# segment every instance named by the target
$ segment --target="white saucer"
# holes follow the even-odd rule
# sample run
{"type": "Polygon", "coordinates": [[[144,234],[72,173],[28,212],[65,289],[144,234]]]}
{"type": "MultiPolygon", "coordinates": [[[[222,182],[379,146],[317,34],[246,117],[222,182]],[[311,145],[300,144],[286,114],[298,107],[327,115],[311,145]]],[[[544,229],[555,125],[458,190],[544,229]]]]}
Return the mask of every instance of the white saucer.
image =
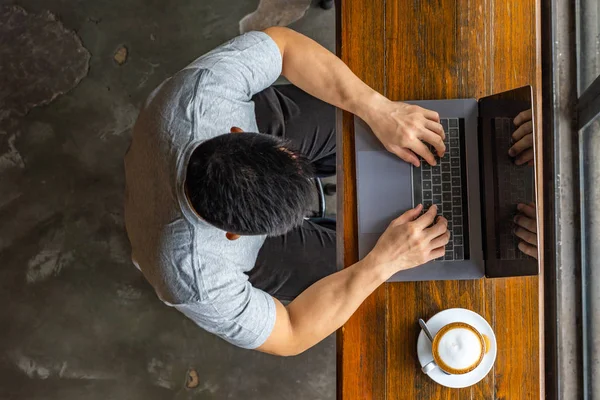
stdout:
{"type": "MultiPolygon", "coordinates": [[[[454,308],[441,311],[427,321],[427,325],[433,336],[444,326],[452,322],[464,322],[471,325],[485,335],[490,339],[490,348],[477,368],[470,372],[462,375],[446,375],[438,368],[433,369],[428,375],[433,380],[441,385],[452,388],[461,388],[468,387],[475,384],[484,378],[490,371],[495,361],[497,353],[497,344],[495,335],[491,327],[487,321],[477,313],[466,309],[458,308],[454,308]]],[[[431,343],[422,330],[418,335],[417,346],[417,351],[419,361],[422,367],[433,359],[431,343]]]]}

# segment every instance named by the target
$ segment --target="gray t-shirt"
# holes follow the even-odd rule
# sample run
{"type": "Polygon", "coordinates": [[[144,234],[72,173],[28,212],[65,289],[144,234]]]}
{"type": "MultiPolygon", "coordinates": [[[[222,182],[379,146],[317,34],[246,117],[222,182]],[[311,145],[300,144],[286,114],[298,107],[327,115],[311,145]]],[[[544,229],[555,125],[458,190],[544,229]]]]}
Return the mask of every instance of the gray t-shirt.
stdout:
{"type": "Polygon", "coordinates": [[[132,249],[132,260],[152,285],[161,300],[179,310],[201,327],[240,347],[255,348],[263,344],[272,331],[275,321],[275,304],[272,297],[251,285],[245,272],[252,269],[266,236],[244,236],[234,241],[227,240],[224,232],[199,219],[187,201],[183,187],[189,156],[202,141],[229,132],[233,125],[249,132],[258,132],[252,96],[271,85],[281,73],[282,58],[276,43],[264,32],[251,32],[236,38],[201,57],[166,81],[151,93],[144,105],[133,130],[131,146],[125,158],[126,189],[125,200],[125,222],[132,249]]]}

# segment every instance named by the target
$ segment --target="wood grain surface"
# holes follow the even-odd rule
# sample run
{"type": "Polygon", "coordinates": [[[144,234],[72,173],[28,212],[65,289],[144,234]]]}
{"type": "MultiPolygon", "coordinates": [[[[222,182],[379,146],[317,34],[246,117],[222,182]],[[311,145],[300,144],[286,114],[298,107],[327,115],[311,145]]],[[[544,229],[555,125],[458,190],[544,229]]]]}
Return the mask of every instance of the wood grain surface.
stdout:
{"type": "MultiPolygon", "coordinates": [[[[385,284],[369,298],[338,333],[338,398],[343,399],[541,399],[541,350],[539,277],[463,281],[425,282],[385,284]],[[454,307],[467,308],[479,313],[492,325],[498,339],[498,356],[493,370],[478,384],[466,389],[448,389],[437,384],[421,373],[416,353],[417,319],[430,317],[439,311],[454,307]]],[[[476,98],[528,84],[534,85],[534,95],[539,96],[539,48],[536,38],[538,12],[536,0],[433,0],[427,1],[379,0],[375,1],[341,0],[338,5],[338,54],[361,79],[393,100],[476,98]]],[[[357,261],[357,231],[353,120],[350,114],[340,113],[338,129],[339,162],[338,251],[338,263],[345,267],[357,261]]],[[[541,132],[537,129],[537,145],[541,145],[541,132]]],[[[540,191],[538,195],[538,208],[542,208],[540,191]]],[[[541,116],[538,106],[536,116],[541,116]]]]}
{"type": "MultiPolygon", "coordinates": [[[[386,286],[381,286],[364,302],[346,324],[338,332],[337,348],[338,352],[338,371],[353,371],[357,373],[338,373],[337,389],[338,397],[347,392],[347,398],[375,399],[385,399],[386,375],[386,341],[381,339],[385,337],[386,325],[386,286]]],[[[339,1],[337,10],[348,10],[338,15],[338,54],[362,80],[379,92],[385,92],[384,81],[384,0],[346,2],[340,7],[339,1]],[[346,26],[354,28],[340,32],[346,26]]],[[[357,245],[357,226],[355,180],[355,159],[348,154],[354,154],[354,138],[353,117],[347,113],[339,113],[337,132],[345,132],[336,136],[338,152],[338,208],[337,261],[340,266],[350,266],[358,260],[357,245]],[[339,168],[353,170],[352,174],[347,174],[339,168]]]]}

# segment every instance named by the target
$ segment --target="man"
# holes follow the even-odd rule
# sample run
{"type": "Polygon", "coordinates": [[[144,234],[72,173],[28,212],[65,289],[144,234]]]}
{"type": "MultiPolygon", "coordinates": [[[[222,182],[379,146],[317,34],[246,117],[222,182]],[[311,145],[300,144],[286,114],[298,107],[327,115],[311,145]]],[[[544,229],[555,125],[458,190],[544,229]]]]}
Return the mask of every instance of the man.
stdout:
{"type": "Polygon", "coordinates": [[[435,166],[435,158],[424,142],[434,146],[439,157],[444,154],[443,130],[436,112],[390,101],[359,80],[342,61],[310,39],[289,29],[276,27],[238,37],[203,56],[156,88],[144,105],[134,129],[132,143],[125,160],[126,182],[125,218],[134,260],[163,302],[181,311],[199,326],[240,347],[281,355],[294,355],[308,349],[340,327],[370,293],[397,271],[411,268],[443,255],[449,235],[445,218],[435,220],[436,209],[423,210],[421,204],[393,221],[367,258],[339,272],[335,268],[335,232],[304,220],[311,189],[310,176],[335,168],[335,146],[333,106],[352,112],[366,121],[386,148],[408,162],[420,166],[419,155],[435,166]],[[269,87],[282,74],[296,86],[269,87]],[[285,307],[279,300],[291,301],[285,307]]]}

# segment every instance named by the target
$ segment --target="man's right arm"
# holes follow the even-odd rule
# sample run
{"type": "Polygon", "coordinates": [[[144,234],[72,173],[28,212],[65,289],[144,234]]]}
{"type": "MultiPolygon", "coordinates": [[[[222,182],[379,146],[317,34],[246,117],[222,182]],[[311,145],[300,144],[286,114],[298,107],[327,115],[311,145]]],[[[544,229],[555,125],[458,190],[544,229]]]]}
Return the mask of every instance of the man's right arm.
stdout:
{"type": "Polygon", "coordinates": [[[419,217],[422,207],[422,205],[408,211],[392,222],[371,253],[361,261],[341,271],[320,280],[308,288],[286,307],[276,300],[276,321],[271,335],[257,350],[268,353],[284,356],[296,355],[315,345],[343,325],[363,302],[374,290],[398,271],[411,268],[442,256],[450,235],[447,229],[447,220],[441,216],[432,226],[437,212],[435,205],[419,217]]]}

